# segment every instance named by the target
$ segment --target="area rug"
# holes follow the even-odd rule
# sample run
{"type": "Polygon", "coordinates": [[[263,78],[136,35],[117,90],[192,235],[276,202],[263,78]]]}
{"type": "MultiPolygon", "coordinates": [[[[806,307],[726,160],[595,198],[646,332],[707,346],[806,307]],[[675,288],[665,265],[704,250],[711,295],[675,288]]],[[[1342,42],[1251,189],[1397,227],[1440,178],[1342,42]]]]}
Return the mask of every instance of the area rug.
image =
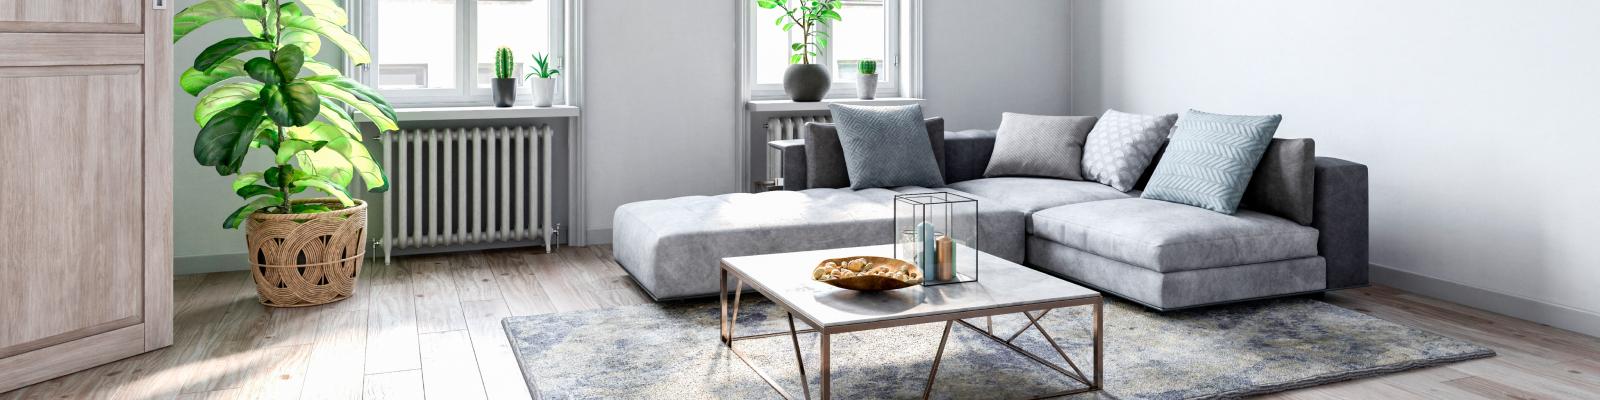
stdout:
{"type": "MultiPolygon", "coordinates": [[[[1310,386],[1495,355],[1489,348],[1383,320],[1312,299],[1289,299],[1160,314],[1126,302],[1108,301],[1105,311],[1104,392],[1079,396],[1130,399],[1231,398],[1310,386]]],[[[653,399],[761,399],[782,397],[718,341],[718,303],[709,302],[655,304],[590,311],[505,318],[503,322],[530,389],[544,399],[648,398],[653,399]]],[[[832,387],[834,398],[920,398],[944,324],[925,325],[833,335],[832,387]]],[[[950,336],[933,390],[933,398],[1022,398],[1074,388],[1080,385],[958,323],[950,336]]],[[[738,348],[795,397],[802,396],[792,343],[788,334],[736,342],[738,348]]],[[[1041,324],[1085,372],[1092,375],[1089,307],[1050,311],[1041,324]]],[[[788,331],[784,310],[754,295],[740,308],[739,335],[788,331]]],[[[817,396],[819,349],[816,334],[801,334],[800,341],[812,395],[817,396]]],[[[1016,339],[1018,345],[1067,368],[1041,335],[1031,330],[1016,339]]],[[[994,317],[993,330],[1003,337],[1025,326],[1022,316],[994,317]]],[[[991,322],[979,318],[968,322],[984,328],[991,322]]]]}

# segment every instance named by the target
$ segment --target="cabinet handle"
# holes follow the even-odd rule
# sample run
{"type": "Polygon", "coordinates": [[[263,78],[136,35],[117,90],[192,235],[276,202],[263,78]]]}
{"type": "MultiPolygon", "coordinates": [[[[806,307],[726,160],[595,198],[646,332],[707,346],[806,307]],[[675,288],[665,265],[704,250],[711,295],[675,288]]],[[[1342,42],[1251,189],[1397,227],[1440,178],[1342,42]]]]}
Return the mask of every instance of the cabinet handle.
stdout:
{"type": "Polygon", "coordinates": [[[168,8],[167,4],[167,0],[153,0],[153,9],[162,10],[168,8]]]}

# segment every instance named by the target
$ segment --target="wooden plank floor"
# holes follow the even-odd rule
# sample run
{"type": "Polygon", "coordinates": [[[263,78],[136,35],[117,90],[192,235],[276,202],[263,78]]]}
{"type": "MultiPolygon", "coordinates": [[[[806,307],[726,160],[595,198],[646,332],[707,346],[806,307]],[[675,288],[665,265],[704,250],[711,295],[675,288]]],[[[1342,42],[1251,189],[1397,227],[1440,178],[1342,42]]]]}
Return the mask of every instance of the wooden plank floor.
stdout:
{"type": "MultiPolygon", "coordinates": [[[[365,270],[356,297],[330,306],[296,309],[276,309],[259,306],[246,272],[229,272],[175,277],[176,337],[173,346],[0,395],[0,400],[45,399],[424,399],[526,399],[530,397],[498,321],[505,316],[571,311],[647,303],[648,299],[612,260],[606,246],[561,248],[555,255],[529,249],[403,257],[392,265],[370,264],[365,270]]],[[[1267,397],[1289,399],[1358,399],[1383,398],[1470,399],[1600,399],[1600,339],[1382,287],[1333,292],[1323,300],[1392,321],[1484,344],[1498,350],[1498,357],[1276,394],[1267,397]]]]}

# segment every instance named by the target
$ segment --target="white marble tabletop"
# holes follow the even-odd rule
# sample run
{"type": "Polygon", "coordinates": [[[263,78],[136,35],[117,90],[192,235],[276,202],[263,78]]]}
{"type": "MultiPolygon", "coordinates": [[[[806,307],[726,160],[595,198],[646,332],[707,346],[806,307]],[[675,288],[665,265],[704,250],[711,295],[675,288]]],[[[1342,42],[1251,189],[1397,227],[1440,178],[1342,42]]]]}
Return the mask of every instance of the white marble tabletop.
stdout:
{"type": "Polygon", "coordinates": [[[819,328],[931,316],[1099,297],[1098,292],[983,252],[979,252],[979,280],[975,282],[913,287],[880,292],[861,292],[838,288],[812,280],[811,271],[824,259],[857,256],[892,257],[892,245],[883,245],[724,258],[721,264],[769,298],[788,308],[819,328]]]}

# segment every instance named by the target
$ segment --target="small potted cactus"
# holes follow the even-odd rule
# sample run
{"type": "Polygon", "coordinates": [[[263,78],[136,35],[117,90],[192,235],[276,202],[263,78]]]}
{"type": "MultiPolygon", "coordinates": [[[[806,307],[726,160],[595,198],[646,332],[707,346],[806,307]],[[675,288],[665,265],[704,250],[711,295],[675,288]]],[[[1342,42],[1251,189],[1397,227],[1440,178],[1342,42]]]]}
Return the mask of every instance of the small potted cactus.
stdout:
{"type": "Polygon", "coordinates": [[[874,60],[860,60],[858,64],[858,80],[856,90],[859,99],[866,100],[874,99],[879,78],[877,72],[878,61],[874,60]]]}
{"type": "Polygon", "coordinates": [[[513,73],[514,65],[514,60],[511,50],[507,47],[501,47],[496,50],[495,63],[495,77],[492,81],[493,97],[496,107],[510,107],[515,103],[516,83],[513,73]]]}
{"type": "Polygon", "coordinates": [[[533,102],[535,107],[552,107],[556,80],[554,76],[561,71],[551,67],[548,54],[537,53],[533,55],[534,69],[527,77],[530,83],[534,98],[533,102]]]}

